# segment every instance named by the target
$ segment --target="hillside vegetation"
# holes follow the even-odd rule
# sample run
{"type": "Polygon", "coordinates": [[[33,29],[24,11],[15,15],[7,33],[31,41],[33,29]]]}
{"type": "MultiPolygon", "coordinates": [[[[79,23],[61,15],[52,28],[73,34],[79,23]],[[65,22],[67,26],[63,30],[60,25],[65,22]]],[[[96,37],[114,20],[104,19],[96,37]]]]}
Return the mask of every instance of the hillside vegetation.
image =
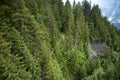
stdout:
{"type": "Polygon", "coordinates": [[[103,17],[100,10],[98,4],[91,7],[90,3],[85,0],[81,3],[75,3],[75,0],[72,7],[69,0],[67,0],[65,4],[63,4],[62,0],[0,0],[0,80],[120,80],[120,66],[119,62],[120,58],[120,31],[116,29],[113,25],[111,25],[107,18],[103,17]],[[98,59],[94,59],[90,55],[92,54],[89,47],[91,43],[105,43],[107,48],[106,54],[96,54],[98,59]]]}

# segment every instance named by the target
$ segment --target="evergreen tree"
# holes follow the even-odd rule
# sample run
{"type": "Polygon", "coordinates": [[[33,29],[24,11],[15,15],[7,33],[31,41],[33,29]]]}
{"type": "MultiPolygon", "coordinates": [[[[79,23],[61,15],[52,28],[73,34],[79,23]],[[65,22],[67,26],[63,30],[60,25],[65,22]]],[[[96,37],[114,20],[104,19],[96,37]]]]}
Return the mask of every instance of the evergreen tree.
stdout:
{"type": "Polygon", "coordinates": [[[0,80],[104,80],[109,79],[114,80],[118,80],[120,75],[119,67],[120,39],[120,31],[112,25],[110,23],[107,18],[102,16],[100,9],[98,5],[94,5],[91,10],[91,4],[86,0],[84,0],[82,4],[79,1],[77,5],[75,0],[72,7],[69,0],[67,0],[64,6],[62,0],[5,0],[1,0],[0,3],[0,80]],[[90,44],[95,43],[97,44],[98,42],[107,44],[105,46],[106,53],[102,52],[103,53],[96,52],[90,48],[90,44]],[[96,57],[96,59],[93,58],[96,57]]]}
{"type": "Polygon", "coordinates": [[[68,21],[70,16],[71,10],[71,6],[69,0],[67,0],[63,9],[62,16],[62,27],[61,31],[64,33],[66,33],[66,31],[68,28],[68,21]]]}
{"type": "Polygon", "coordinates": [[[75,0],[73,2],[73,7],[77,6],[76,5],[76,4],[75,0]]]}
{"type": "Polygon", "coordinates": [[[90,4],[87,0],[83,0],[82,5],[82,7],[84,14],[86,22],[89,22],[90,20],[91,7],[91,2],[90,4]]]}

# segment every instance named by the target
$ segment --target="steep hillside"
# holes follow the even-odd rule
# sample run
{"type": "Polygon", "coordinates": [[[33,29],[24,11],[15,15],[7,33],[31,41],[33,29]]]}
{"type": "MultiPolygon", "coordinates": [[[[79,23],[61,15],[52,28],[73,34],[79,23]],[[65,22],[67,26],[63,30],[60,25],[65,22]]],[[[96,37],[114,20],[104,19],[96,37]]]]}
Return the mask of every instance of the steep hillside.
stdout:
{"type": "MultiPolygon", "coordinates": [[[[90,3],[84,0],[82,4],[78,3],[71,7],[69,0],[66,1],[65,5],[63,5],[62,0],[1,0],[0,3],[0,80],[119,80],[120,76],[119,68],[120,40],[119,30],[114,27],[106,18],[102,16],[98,5],[94,5],[92,9],[90,3]],[[95,52],[102,53],[106,52],[105,55],[99,54],[94,54],[98,57],[94,60],[90,55],[91,54],[90,49],[90,43],[104,43],[103,45],[99,44],[101,46],[102,50],[95,52]]],[[[95,50],[98,50],[96,46],[95,49],[91,51],[94,53],[95,50]]]]}

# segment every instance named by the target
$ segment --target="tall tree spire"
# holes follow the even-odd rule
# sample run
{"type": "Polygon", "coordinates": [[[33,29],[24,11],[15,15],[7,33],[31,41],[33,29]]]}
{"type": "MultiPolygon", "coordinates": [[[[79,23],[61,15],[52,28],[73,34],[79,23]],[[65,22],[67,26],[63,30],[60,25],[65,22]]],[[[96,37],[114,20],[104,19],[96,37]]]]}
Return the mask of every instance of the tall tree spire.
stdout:
{"type": "Polygon", "coordinates": [[[74,0],[73,5],[74,8],[76,5],[76,1],[74,0]]]}

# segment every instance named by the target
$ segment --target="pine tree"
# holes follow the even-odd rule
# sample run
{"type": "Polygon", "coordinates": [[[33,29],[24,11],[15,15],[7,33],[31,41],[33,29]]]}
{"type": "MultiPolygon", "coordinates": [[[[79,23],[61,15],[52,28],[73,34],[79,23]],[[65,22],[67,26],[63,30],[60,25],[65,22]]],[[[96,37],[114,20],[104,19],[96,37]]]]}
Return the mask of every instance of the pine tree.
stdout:
{"type": "Polygon", "coordinates": [[[22,62],[20,61],[24,58],[17,55],[19,54],[15,54],[11,52],[11,48],[12,46],[10,42],[6,42],[5,39],[3,39],[0,35],[0,47],[2,47],[0,50],[0,73],[1,71],[0,75],[0,79],[3,79],[1,80],[6,79],[12,80],[15,79],[23,79],[23,80],[27,79],[27,80],[31,79],[31,75],[30,72],[27,72],[26,69],[24,62],[22,62]]]}
{"type": "Polygon", "coordinates": [[[42,63],[43,67],[43,71],[46,71],[42,74],[44,75],[43,78],[43,79],[50,80],[64,80],[63,75],[61,71],[61,69],[56,59],[52,57],[52,52],[51,52],[49,47],[47,46],[45,41],[44,41],[41,46],[43,61],[42,63]]]}
{"type": "Polygon", "coordinates": [[[73,7],[68,0],[66,2],[64,6],[62,0],[5,0],[1,0],[0,3],[0,60],[0,80],[97,80],[110,79],[115,80],[119,79],[119,61],[120,41],[119,30],[112,25],[110,23],[107,18],[102,16],[100,9],[98,5],[94,5],[91,10],[91,4],[86,0],[84,0],[82,4],[79,1],[77,5],[74,0],[73,7]],[[93,59],[92,55],[93,55],[89,48],[90,43],[95,43],[101,42],[106,43],[106,53],[101,54],[95,53],[97,58],[98,59],[93,59]]]}
{"type": "Polygon", "coordinates": [[[89,22],[90,20],[91,7],[91,4],[86,0],[84,0],[82,3],[82,7],[84,14],[86,22],[89,22]]]}
{"type": "Polygon", "coordinates": [[[53,4],[51,4],[54,16],[55,17],[56,25],[59,29],[60,30],[62,26],[62,22],[61,17],[63,9],[63,4],[62,0],[51,0],[51,3],[53,4]]]}
{"type": "Polygon", "coordinates": [[[100,30],[101,24],[101,12],[98,5],[94,5],[91,12],[91,17],[92,21],[94,24],[95,31],[90,31],[94,33],[95,37],[94,37],[96,42],[100,42],[102,40],[101,37],[99,30],[100,30]]]}
{"type": "Polygon", "coordinates": [[[76,4],[75,0],[73,2],[73,7],[77,6],[76,5],[76,4]]]}
{"type": "Polygon", "coordinates": [[[60,53],[56,53],[59,52],[56,48],[58,43],[60,42],[60,37],[59,39],[60,35],[59,28],[56,23],[55,16],[54,17],[53,12],[51,8],[50,7],[51,5],[47,3],[48,4],[44,4],[44,8],[47,8],[42,11],[47,14],[43,14],[45,17],[46,15],[46,17],[43,22],[44,22],[45,25],[47,29],[50,36],[50,44],[52,52],[54,52],[56,55],[60,53]]]}
{"type": "Polygon", "coordinates": [[[71,6],[69,0],[67,0],[63,9],[62,16],[62,27],[61,31],[64,33],[66,33],[67,28],[68,30],[68,23],[69,25],[68,21],[71,13],[71,6]]]}

